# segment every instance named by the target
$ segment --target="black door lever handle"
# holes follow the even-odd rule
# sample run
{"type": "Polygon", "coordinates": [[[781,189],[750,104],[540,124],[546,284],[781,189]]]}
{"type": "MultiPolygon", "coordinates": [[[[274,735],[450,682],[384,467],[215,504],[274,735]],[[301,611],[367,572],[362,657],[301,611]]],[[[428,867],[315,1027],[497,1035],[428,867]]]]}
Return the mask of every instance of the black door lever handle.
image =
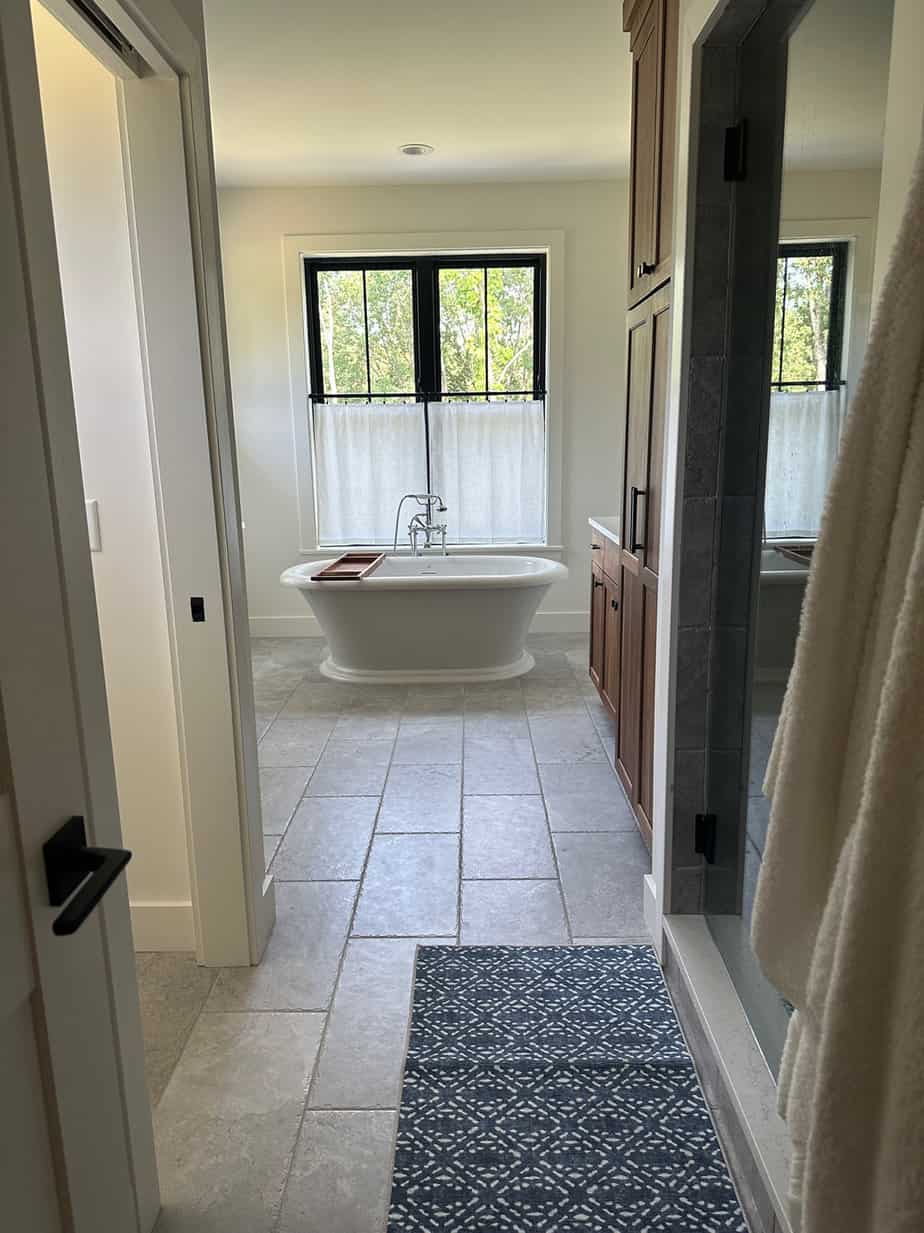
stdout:
{"type": "Polygon", "coordinates": [[[83,817],[76,816],[69,819],[43,846],[43,851],[50,906],[57,907],[67,903],[65,910],[55,918],[52,928],[55,935],[62,936],[73,934],[83,923],[130,860],[132,854],[128,850],[89,847],[86,842],[86,831],[83,817]]]}

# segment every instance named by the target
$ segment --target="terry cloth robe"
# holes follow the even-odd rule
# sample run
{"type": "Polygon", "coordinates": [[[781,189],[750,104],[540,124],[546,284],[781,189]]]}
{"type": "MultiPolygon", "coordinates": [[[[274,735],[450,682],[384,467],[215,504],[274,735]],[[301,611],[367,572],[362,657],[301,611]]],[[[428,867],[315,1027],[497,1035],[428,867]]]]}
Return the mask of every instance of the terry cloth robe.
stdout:
{"type": "Polygon", "coordinates": [[[808,582],[797,648],[764,788],[773,805],[752,924],[753,946],[767,977],[796,1008],[789,1030],[780,1078],[780,1110],[788,1123],[793,1145],[791,1196],[793,1217],[804,1233],[922,1233],[924,1229],[924,149],[923,143],[832,481],[808,582]]]}

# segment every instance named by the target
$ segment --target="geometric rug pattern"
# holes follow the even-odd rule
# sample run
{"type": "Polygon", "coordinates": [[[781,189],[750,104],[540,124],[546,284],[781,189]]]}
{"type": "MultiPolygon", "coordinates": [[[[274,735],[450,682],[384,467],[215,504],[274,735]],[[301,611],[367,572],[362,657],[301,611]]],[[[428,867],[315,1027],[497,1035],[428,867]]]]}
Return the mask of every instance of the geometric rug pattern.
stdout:
{"type": "Polygon", "coordinates": [[[746,1226],[689,1056],[652,949],[647,946],[579,947],[424,947],[418,949],[411,1026],[398,1128],[388,1233],[746,1233],[746,1226]]]}

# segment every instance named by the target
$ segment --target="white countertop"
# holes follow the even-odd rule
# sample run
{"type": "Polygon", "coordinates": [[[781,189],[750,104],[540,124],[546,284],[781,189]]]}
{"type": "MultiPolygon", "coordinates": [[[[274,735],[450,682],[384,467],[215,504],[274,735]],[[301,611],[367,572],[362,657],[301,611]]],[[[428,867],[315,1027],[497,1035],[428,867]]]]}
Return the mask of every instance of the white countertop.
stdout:
{"type": "Polygon", "coordinates": [[[592,528],[617,545],[620,545],[621,521],[620,516],[613,516],[609,517],[591,517],[587,520],[592,528]]]}

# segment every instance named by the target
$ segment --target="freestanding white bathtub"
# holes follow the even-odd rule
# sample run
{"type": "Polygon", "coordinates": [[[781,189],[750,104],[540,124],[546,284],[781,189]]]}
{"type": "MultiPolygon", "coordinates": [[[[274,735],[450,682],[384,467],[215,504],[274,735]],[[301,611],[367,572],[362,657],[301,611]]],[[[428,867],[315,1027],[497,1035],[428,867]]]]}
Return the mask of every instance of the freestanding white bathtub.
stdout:
{"type": "Polygon", "coordinates": [[[311,607],[328,642],[329,654],[320,667],[326,676],[339,680],[363,683],[469,682],[505,679],[527,673],[535,664],[524,645],[532,618],[552,583],[566,579],[569,571],[560,563],[528,556],[459,555],[442,557],[388,556],[370,576],[362,580],[316,582],[310,579],[330,562],[321,560],[289,568],[281,576],[281,583],[298,588],[311,607]]]}

